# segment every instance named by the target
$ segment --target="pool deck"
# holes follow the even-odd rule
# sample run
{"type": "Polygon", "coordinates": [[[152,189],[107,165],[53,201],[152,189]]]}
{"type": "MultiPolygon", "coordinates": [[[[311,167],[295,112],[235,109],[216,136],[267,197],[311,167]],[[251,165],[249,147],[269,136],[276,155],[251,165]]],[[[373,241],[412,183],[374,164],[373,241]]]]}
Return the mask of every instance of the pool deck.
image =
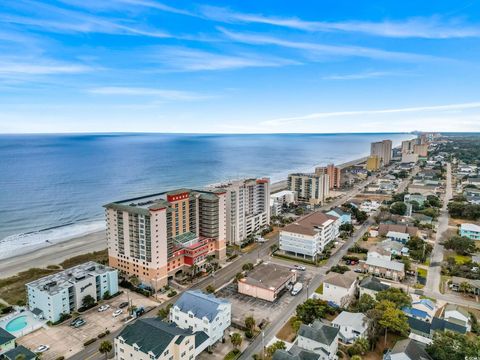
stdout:
{"type": "Polygon", "coordinates": [[[21,311],[17,309],[14,313],[6,315],[5,317],[0,318],[0,327],[8,331],[17,338],[19,338],[32,332],[46,325],[46,321],[42,321],[38,319],[28,310],[21,311]],[[8,324],[20,317],[25,317],[27,324],[23,327],[15,331],[11,331],[11,329],[7,329],[8,324]]]}

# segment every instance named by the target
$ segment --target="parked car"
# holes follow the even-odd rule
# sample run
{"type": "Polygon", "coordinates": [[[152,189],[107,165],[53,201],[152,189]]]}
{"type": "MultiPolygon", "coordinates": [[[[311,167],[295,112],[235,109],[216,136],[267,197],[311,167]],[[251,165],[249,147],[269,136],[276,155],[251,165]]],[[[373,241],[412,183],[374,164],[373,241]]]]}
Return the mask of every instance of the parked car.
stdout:
{"type": "Polygon", "coordinates": [[[78,321],[79,322],[84,321],[81,317],[78,317],[76,318],[70,322],[70,326],[73,326],[74,327],[78,321]]]}
{"type": "Polygon", "coordinates": [[[39,346],[35,349],[36,354],[37,353],[42,353],[48,350],[49,350],[49,346],[47,345],[41,345],[39,346]]]}
{"type": "Polygon", "coordinates": [[[129,303],[127,302],[123,302],[119,304],[119,308],[121,309],[122,308],[128,307],[129,305],[129,303]]]}
{"type": "Polygon", "coordinates": [[[112,315],[114,318],[120,316],[123,312],[123,310],[121,309],[117,309],[119,310],[114,311],[112,315]]]}
{"type": "Polygon", "coordinates": [[[109,309],[110,307],[110,305],[106,304],[103,305],[98,308],[98,312],[103,312],[109,309]]]}
{"type": "Polygon", "coordinates": [[[82,319],[81,319],[75,323],[74,327],[77,328],[78,328],[86,324],[86,321],[82,319]]]}
{"type": "Polygon", "coordinates": [[[294,296],[296,296],[303,288],[303,284],[300,282],[296,282],[291,291],[291,295],[294,296]]]}
{"type": "Polygon", "coordinates": [[[294,267],[296,270],[305,271],[306,269],[306,267],[304,266],[299,265],[295,265],[294,267]]]}

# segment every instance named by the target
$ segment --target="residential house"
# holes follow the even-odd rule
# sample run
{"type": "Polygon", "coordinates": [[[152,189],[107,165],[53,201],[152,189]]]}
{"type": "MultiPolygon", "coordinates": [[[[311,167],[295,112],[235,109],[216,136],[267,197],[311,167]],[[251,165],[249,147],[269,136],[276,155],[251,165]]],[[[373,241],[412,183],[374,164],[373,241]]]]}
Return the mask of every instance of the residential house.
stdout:
{"type": "Polygon", "coordinates": [[[405,194],[404,198],[404,202],[406,203],[410,203],[414,201],[418,203],[421,206],[423,206],[426,200],[426,197],[420,194],[412,194],[408,193],[410,194],[405,194]]]}
{"type": "Polygon", "coordinates": [[[424,225],[431,225],[433,222],[433,218],[429,216],[419,213],[413,213],[412,216],[414,220],[418,221],[419,224],[424,225]]]}
{"type": "Polygon", "coordinates": [[[407,234],[411,237],[420,235],[419,234],[419,230],[417,227],[404,224],[389,224],[384,223],[380,224],[378,229],[380,237],[381,236],[387,236],[388,232],[393,231],[391,232],[403,233],[407,234]]]}
{"type": "Polygon", "coordinates": [[[459,291],[457,292],[463,291],[461,283],[465,283],[469,285],[469,292],[474,294],[475,295],[480,295],[480,280],[469,279],[458,277],[452,277],[450,284],[450,288],[455,291],[459,291]]]}
{"type": "Polygon", "coordinates": [[[434,334],[439,331],[450,331],[462,334],[466,334],[467,328],[454,322],[448,321],[444,319],[437,317],[433,317],[432,321],[430,322],[412,317],[407,317],[411,332],[410,333],[409,338],[421,342],[425,344],[431,344],[434,334]]]}
{"type": "Polygon", "coordinates": [[[374,257],[381,258],[379,259],[391,260],[391,253],[387,250],[379,246],[374,246],[368,251],[368,255],[374,257]]]}
{"type": "Polygon", "coordinates": [[[6,330],[2,328],[0,328],[0,354],[2,354],[6,352],[15,348],[15,336],[10,333],[6,330]]]}
{"type": "Polygon", "coordinates": [[[433,360],[427,352],[426,352],[424,344],[423,344],[411,339],[406,339],[397,341],[394,347],[390,350],[383,356],[383,360],[433,360]]]}
{"type": "Polygon", "coordinates": [[[395,281],[402,281],[405,276],[404,264],[400,262],[391,260],[387,260],[373,256],[367,255],[367,260],[360,262],[364,272],[372,274],[376,276],[391,279],[395,281]]]}
{"type": "Polygon", "coordinates": [[[407,255],[409,251],[409,249],[407,248],[400,242],[392,240],[385,240],[376,245],[378,246],[376,247],[380,247],[387,251],[392,255],[407,255]]]}
{"type": "Polygon", "coordinates": [[[464,185],[472,185],[479,186],[480,188],[480,177],[469,177],[464,181],[464,185]]]}
{"type": "Polygon", "coordinates": [[[467,331],[471,331],[471,316],[467,310],[457,305],[453,304],[448,304],[445,308],[443,316],[444,319],[450,322],[456,323],[459,325],[466,327],[467,331]]]}
{"type": "Polygon", "coordinates": [[[389,231],[386,235],[387,239],[388,239],[399,242],[403,244],[406,244],[410,239],[410,235],[407,233],[400,232],[394,231],[389,231]]]}
{"type": "Polygon", "coordinates": [[[367,328],[367,317],[362,313],[355,313],[343,311],[332,321],[332,326],[333,326],[339,329],[339,338],[343,343],[348,344],[354,343],[356,339],[360,337],[365,337],[366,332],[367,328]]]}
{"type": "Polygon", "coordinates": [[[381,205],[380,202],[367,200],[367,201],[362,202],[359,208],[361,211],[365,211],[367,213],[372,213],[379,209],[381,205]]]}
{"type": "Polygon", "coordinates": [[[16,360],[20,359],[25,360],[33,360],[37,359],[37,355],[33,352],[27,348],[21,345],[20,345],[0,355],[0,359],[5,360],[16,360]]]}
{"type": "Polygon", "coordinates": [[[355,294],[357,280],[357,276],[353,271],[348,271],[343,274],[332,272],[328,273],[323,283],[323,294],[320,295],[320,298],[341,307],[347,306],[353,298],[355,294]]]}
{"type": "Polygon", "coordinates": [[[402,310],[406,315],[412,317],[429,322],[431,322],[437,310],[436,304],[432,301],[428,299],[420,299],[416,301],[413,301],[411,307],[404,307],[402,310]]]}
{"type": "Polygon", "coordinates": [[[335,327],[324,324],[318,320],[316,320],[310,325],[302,324],[299,329],[296,344],[299,347],[319,354],[321,360],[336,360],[337,356],[339,335],[339,329],[335,327]]]}
{"type": "Polygon", "coordinates": [[[480,226],[470,223],[465,223],[460,225],[460,234],[462,237],[466,237],[473,240],[480,240],[480,226]]]}
{"type": "Polygon", "coordinates": [[[321,355],[316,353],[312,351],[306,350],[295,345],[293,345],[287,350],[276,350],[271,360],[322,360],[321,355]]]}
{"type": "Polygon", "coordinates": [[[344,211],[340,208],[339,207],[335,207],[325,214],[333,216],[340,218],[340,223],[341,225],[345,224],[350,223],[352,222],[351,215],[351,213],[344,211]]]}
{"type": "Polygon", "coordinates": [[[208,335],[202,331],[194,333],[190,330],[181,329],[174,324],[169,324],[157,318],[142,318],[126,326],[114,340],[115,360],[145,360],[149,359],[156,360],[192,360],[208,347],[208,335]]]}
{"type": "Polygon", "coordinates": [[[361,280],[358,286],[359,288],[359,293],[360,297],[365,294],[367,294],[374,298],[375,298],[378,292],[386,290],[390,288],[390,285],[387,284],[382,282],[376,277],[372,276],[368,276],[361,280]]]}
{"type": "Polygon", "coordinates": [[[231,303],[227,300],[218,298],[213,295],[204,293],[198,290],[190,290],[183,293],[170,310],[170,321],[174,323],[179,327],[183,329],[188,329],[194,332],[201,331],[207,334],[208,338],[209,346],[214,344],[224,338],[225,332],[229,327],[231,323],[231,303]]]}

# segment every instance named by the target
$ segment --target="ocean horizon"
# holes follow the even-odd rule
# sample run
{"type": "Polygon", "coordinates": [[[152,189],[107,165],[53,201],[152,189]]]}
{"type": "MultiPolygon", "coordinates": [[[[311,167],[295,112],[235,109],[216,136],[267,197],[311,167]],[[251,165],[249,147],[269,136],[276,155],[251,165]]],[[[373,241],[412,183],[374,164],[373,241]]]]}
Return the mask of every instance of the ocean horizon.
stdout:
{"type": "Polygon", "coordinates": [[[395,146],[416,135],[405,133],[279,134],[200,134],[178,133],[170,134],[154,133],[78,133],[74,134],[12,134],[0,135],[0,243],[2,250],[1,259],[102,230],[104,226],[102,205],[113,201],[181,187],[201,188],[213,183],[247,177],[269,177],[274,182],[286,179],[288,173],[296,171],[312,171],[315,166],[331,163],[339,164],[369,155],[371,142],[390,138],[395,146]]]}

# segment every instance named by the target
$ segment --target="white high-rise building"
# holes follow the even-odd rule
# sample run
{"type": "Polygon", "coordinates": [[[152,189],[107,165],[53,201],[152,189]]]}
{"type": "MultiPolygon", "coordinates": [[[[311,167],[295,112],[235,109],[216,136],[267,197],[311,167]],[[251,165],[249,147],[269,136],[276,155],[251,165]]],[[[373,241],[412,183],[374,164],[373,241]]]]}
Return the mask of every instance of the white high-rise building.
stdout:
{"type": "Polygon", "coordinates": [[[313,205],[322,204],[324,203],[329,195],[330,188],[329,175],[317,172],[315,173],[297,173],[289,174],[288,179],[288,189],[296,192],[298,200],[303,202],[307,202],[313,205]]]}
{"type": "Polygon", "coordinates": [[[267,178],[260,178],[256,179],[244,179],[216,185],[212,185],[218,189],[226,190],[226,212],[227,242],[230,244],[236,244],[240,245],[247,237],[270,223],[270,180],[267,178]]]}

